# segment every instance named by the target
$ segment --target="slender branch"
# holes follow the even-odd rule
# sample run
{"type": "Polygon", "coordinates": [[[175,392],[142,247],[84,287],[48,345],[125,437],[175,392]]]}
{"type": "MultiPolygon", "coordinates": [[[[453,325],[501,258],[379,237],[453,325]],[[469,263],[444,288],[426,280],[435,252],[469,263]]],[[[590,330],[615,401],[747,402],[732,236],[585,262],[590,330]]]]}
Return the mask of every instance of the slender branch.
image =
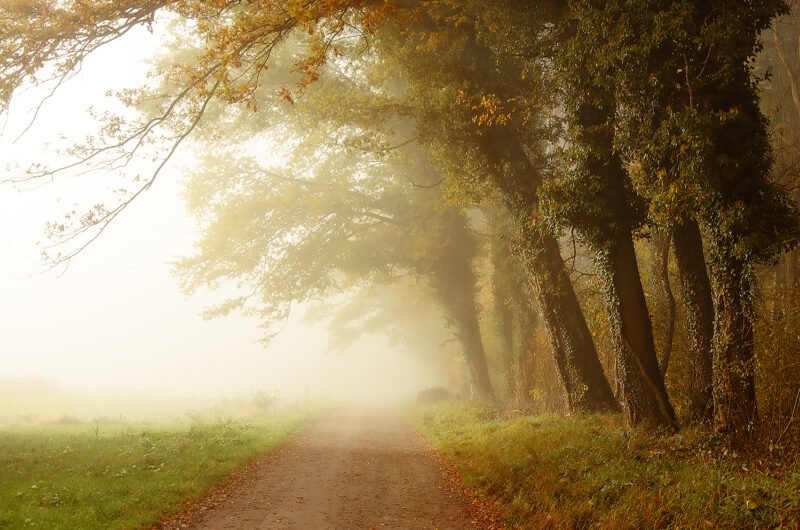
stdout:
{"type": "Polygon", "coordinates": [[[53,260],[53,265],[58,265],[72,259],[100,237],[114,219],[141,195],[151,187],[167,163],[172,157],[182,143],[193,131],[202,118],[209,103],[213,97],[220,83],[218,80],[209,92],[191,124],[178,138],[174,143],[167,154],[159,164],[149,179],[134,194],[96,221],[88,225],[59,243],[64,243],[82,233],[87,229],[94,227],[98,227],[96,232],[83,244],[64,255],[59,256],[53,260]]]}

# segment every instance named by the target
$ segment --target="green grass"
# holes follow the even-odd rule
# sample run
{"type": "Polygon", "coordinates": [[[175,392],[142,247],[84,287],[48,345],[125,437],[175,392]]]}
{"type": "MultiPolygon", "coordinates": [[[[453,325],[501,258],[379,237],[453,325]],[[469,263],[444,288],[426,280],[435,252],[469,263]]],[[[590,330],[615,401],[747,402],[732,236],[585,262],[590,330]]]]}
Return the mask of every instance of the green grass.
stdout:
{"type": "Polygon", "coordinates": [[[627,431],[620,416],[589,416],[573,418],[546,417],[491,420],[481,410],[465,407],[446,406],[416,410],[416,422],[438,449],[454,462],[464,481],[481,495],[498,506],[503,524],[510,528],[731,528],[800,527],[800,463],[768,461],[727,454],[710,434],[691,429],[677,435],[660,437],[627,431]]]}
{"type": "Polygon", "coordinates": [[[181,511],[189,500],[197,498],[212,485],[280,444],[307,421],[306,416],[298,416],[260,420],[253,423],[225,422],[202,424],[93,424],[8,428],[0,429],[0,528],[137,528],[156,523],[161,517],[181,511]]]}

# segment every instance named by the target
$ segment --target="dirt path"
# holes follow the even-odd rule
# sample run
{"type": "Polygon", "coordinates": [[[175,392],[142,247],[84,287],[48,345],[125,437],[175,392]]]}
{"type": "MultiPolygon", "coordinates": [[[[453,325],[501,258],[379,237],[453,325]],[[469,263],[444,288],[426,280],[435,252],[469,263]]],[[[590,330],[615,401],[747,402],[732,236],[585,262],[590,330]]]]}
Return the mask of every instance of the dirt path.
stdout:
{"type": "Polygon", "coordinates": [[[470,529],[483,527],[470,519],[471,500],[439,464],[427,445],[408,423],[396,416],[361,412],[338,412],[320,420],[250,470],[247,479],[233,485],[216,504],[206,511],[190,518],[190,529],[380,529],[470,529]]]}

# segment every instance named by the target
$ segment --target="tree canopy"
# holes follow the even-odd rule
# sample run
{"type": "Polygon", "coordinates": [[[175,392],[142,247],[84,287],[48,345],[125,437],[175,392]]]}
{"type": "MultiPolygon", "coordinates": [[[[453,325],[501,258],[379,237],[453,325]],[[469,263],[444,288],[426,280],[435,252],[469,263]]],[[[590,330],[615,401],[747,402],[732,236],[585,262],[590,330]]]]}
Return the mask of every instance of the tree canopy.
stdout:
{"type": "Polygon", "coordinates": [[[175,149],[190,141],[204,155],[193,176],[186,199],[203,228],[196,253],[180,262],[176,270],[189,291],[232,283],[240,292],[217,307],[218,314],[237,309],[255,312],[269,326],[285,318],[292,304],[414,277],[426,284],[462,345],[472,377],[484,398],[493,395],[477,304],[482,256],[469,219],[494,216],[494,257],[506,248],[512,265],[497,257],[493,266],[524,279],[512,290],[493,289],[506,373],[514,332],[509,307],[531,328],[539,312],[567,407],[575,412],[624,409],[630,424],[677,429],[678,419],[659,355],[658,329],[640,246],[655,234],[662,239],[662,280],[670,278],[670,244],[681,286],[680,307],[687,324],[694,387],[690,418],[709,420],[733,441],[748,438],[758,427],[755,344],[757,268],[794,249],[800,236],[800,214],[773,168],[775,143],[759,92],[769,77],[755,68],[765,30],[789,9],[783,1],[642,2],[625,0],[517,1],[286,0],[109,2],[32,0],[0,3],[0,109],[6,110],[16,91],[31,83],[50,83],[54,90],[94,51],[138,26],[173,23],[175,37],[154,67],[151,82],[117,94],[138,118],[107,114],[97,135],[70,150],[71,161],[59,167],[34,167],[18,181],[89,169],[126,174],[135,159],[148,160],[147,174],[131,176],[123,198],[57,224],[56,239],[69,245],[54,261],[70,260],[158,178],[175,149]],[[598,334],[594,316],[564,252],[567,241],[593,261],[605,331],[598,334]]]}

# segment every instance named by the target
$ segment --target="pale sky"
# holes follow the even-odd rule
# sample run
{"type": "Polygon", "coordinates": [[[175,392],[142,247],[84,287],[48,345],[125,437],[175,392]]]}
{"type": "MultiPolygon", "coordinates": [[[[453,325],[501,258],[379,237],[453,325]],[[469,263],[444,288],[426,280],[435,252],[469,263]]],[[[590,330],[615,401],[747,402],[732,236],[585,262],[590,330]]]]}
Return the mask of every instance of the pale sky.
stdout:
{"type": "MultiPolygon", "coordinates": [[[[42,239],[45,222],[57,220],[76,198],[100,197],[106,184],[97,178],[66,178],[22,193],[6,185],[0,188],[0,378],[30,376],[51,379],[68,389],[138,391],[175,395],[248,395],[259,389],[277,390],[284,396],[302,395],[307,385],[312,393],[354,397],[377,394],[393,398],[437,383],[431,364],[405,352],[387,347],[381,338],[367,338],[346,353],[325,354],[327,340],[324,329],[303,325],[298,314],[267,350],[257,343],[260,333],[257,322],[237,315],[207,322],[200,318],[204,300],[184,298],[170,274],[168,262],[190,250],[194,235],[180,198],[181,165],[190,164],[190,152],[184,151],[164,172],[155,185],[117,219],[100,239],[75,259],[64,273],[43,272],[36,241],[42,239]]],[[[89,59],[80,73],[45,105],[33,128],[18,142],[13,141],[29,120],[32,98],[21,97],[13,106],[0,145],[1,164],[50,159],[47,143],[62,134],[79,139],[92,129],[84,110],[90,104],[102,108],[106,90],[138,85],[147,69],[144,58],[155,50],[156,38],[143,30],[89,59]]]]}

